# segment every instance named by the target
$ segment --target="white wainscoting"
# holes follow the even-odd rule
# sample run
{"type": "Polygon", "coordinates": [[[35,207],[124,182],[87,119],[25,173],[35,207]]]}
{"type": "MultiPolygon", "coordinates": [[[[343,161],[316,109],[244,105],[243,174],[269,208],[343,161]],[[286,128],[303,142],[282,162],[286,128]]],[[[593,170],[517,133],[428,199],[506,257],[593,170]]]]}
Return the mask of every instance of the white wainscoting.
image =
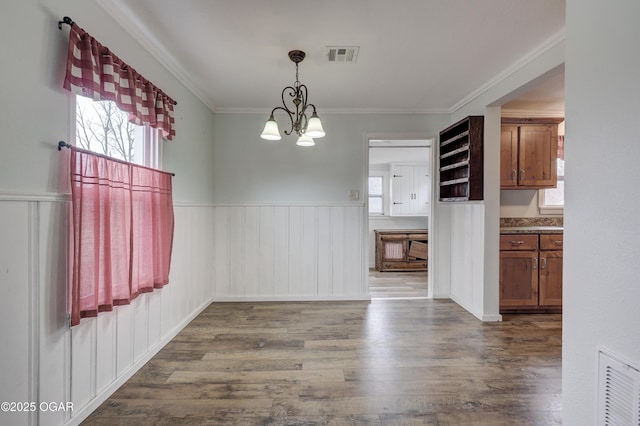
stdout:
{"type": "Polygon", "coordinates": [[[214,234],[215,246],[208,261],[214,265],[215,287],[214,299],[218,301],[259,300],[365,300],[369,298],[367,278],[364,274],[363,223],[363,205],[262,205],[258,206],[215,206],[214,234]]]}
{"type": "Polygon", "coordinates": [[[175,209],[176,225],[170,281],[163,289],[141,295],[128,306],[116,307],[112,313],[102,313],[96,318],[84,319],[79,326],[69,329],[66,318],[67,246],[67,220],[68,198],[63,195],[20,195],[0,194],[0,281],[2,292],[0,306],[0,401],[73,403],[74,411],[39,411],[0,414],[0,424],[25,425],[77,425],[167,343],[193,318],[214,300],[330,300],[369,299],[364,264],[363,207],[351,205],[257,206],[209,206],[176,204],[175,209]]]}
{"type": "Polygon", "coordinates": [[[441,217],[447,215],[450,228],[449,236],[450,258],[450,298],[482,321],[501,321],[501,316],[496,312],[487,312],[485,305],[485,284],[484,280],[485,264],[485,252],[484,248],[485,240],[484,224],[485,206],[481,203],[442,203],[441,217]]]}

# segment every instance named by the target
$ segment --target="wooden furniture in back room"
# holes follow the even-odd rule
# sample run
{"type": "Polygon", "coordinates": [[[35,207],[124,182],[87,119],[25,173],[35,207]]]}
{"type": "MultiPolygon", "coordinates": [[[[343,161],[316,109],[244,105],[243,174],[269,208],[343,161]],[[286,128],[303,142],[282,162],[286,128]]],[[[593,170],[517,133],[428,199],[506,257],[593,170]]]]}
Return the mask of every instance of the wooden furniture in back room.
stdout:
{"type": "Polygon", "coordinates": [[[376,245],[376,250],[375,269],[380,272],[393,271],[423,271],[427,270],[428,258],[428,233],[426,229],[400,230],[375,230],[376,245]]]}

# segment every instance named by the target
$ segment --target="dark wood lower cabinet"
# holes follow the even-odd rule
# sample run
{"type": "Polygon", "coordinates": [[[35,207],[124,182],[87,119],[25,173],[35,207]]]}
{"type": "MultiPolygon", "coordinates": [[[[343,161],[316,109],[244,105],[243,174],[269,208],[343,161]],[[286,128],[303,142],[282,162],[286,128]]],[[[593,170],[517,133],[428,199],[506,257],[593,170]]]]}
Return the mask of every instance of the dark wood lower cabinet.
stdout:
{"type": "Polygon", "coordinates": [[[562,279],[563,255],[563,251],[540,251],[540,292],[539,297],[540,305],[562,307],[562,279]]]}
{"type": "Polygon", "coordinates": [[[500,253],[500,307],[538,306],[538,290],[539,286],[537,264],[537,251],[505,251],[500,253]]]}
{"type": "Polygon", "coordinates": [[[562,312],[562,234],[507,234],[500,236],[500,313],[508,313],[562,312]]]}

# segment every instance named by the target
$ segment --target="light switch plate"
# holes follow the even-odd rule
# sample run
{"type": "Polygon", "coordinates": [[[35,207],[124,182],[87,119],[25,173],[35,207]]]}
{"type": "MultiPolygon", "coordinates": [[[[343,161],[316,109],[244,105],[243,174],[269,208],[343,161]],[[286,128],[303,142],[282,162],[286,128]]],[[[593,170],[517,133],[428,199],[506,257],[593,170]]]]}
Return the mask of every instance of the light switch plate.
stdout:
{"type": "Polygon", "coordinates": [[[351,201],[355,201],[359,200],[359,190],[353,189],[349,191],[349,198],[351,201]]]}

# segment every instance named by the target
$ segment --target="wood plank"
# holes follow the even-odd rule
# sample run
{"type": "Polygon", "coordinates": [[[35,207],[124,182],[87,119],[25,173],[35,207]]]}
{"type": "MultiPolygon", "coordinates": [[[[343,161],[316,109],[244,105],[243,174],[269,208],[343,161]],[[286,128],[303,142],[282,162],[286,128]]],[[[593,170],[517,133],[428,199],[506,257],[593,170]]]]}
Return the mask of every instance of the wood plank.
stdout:
{"type": "Polygon", "coordinates": [[[89,417],[83,424],[394,424],[561,424],[561,360],[562,328],[561,315],[505,315],[502,323],[482,323],[451,300],[374,300],[367,302],[224,303],[210,306],[89,417]]]}

